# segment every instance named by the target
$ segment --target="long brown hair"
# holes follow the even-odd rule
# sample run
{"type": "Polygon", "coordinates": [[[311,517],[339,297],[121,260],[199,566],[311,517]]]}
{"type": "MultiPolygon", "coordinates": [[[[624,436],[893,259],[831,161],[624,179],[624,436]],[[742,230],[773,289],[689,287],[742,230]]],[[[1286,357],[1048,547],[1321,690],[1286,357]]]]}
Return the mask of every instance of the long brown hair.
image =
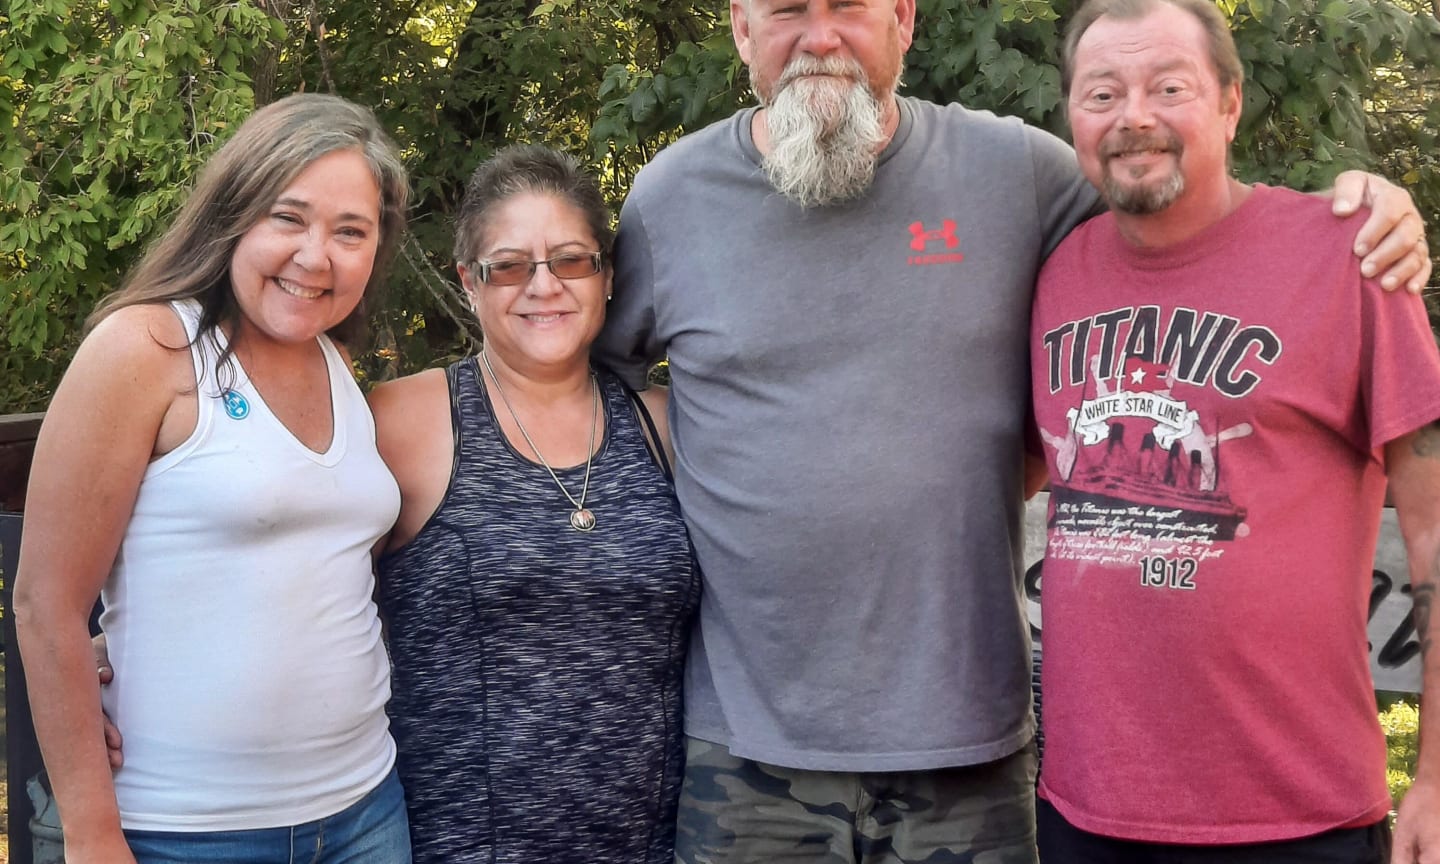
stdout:
{"type": "Polygon", "coordinates": [[[279,195],[314,161],[333,152],[350,149],[363,155],[380,189],[380,236],[373,270],[358,307],[328,334],[342,343],[354,344],[364,331],[367,308],[385,279],[405,229],[409,192],[407,175],[394,144],[369,109],[332,95],[294,94],[262,108],[250,116],[207,163],[190,195],[172,222],[131,271],[120,288],[99,303],[86,322],[87,331],[118,309],[139,304],[194,299],[201,304],[199,335],[213,339],[220,325],[234,325],[239,314],[229,276],[230,261],[241,237],[266,214],[279,195]]]}

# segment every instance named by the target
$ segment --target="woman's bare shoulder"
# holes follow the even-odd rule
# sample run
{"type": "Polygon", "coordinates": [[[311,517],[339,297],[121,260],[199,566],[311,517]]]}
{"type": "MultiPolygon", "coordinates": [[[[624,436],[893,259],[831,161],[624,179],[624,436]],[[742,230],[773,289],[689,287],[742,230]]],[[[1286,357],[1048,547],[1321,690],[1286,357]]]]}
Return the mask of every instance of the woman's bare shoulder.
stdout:
{"type": "Polygon", "coordinates": [[[437,403],[444,406],[447,413],[449,400],[447,379],[444,368],[431,368],[418,373],[378,384],[370,392],[367,398],[379,423],[384,415],[386,419],[402,420],[408,412],[436,407],[437,403]]]}
{"type": "Polygon", "coordinates": [[[82,341],[66,374],[73,388],[83,385],[107,389],[118,398],[130,400],[142,395],[146,400],[167,404],[174,396],[194,390],[195,376],[186,330],[174,311],[162,304],[141,304],[116,310],[101,321],[82,341]]]}
{"type": "Polygon", "coordinates": [[[449,441],[451,436],[449,387],[444,369],[435,368],[377,385],[367,397],[376,425],[378,445],[382,456],[393,470],[398,470],[428,451],[449,441]]]}
{"type": "Polygon", "coordinates": [[[98,323],[82,342],[82,349],[88,346],[91,352],[104,351],[122,353],[127,359],[138,360],[148,357],[160,362],[180,355],[188,363],[190,341],[184,326],[174,310],[165,304],[143,303],[117,309],[98,323]]]}

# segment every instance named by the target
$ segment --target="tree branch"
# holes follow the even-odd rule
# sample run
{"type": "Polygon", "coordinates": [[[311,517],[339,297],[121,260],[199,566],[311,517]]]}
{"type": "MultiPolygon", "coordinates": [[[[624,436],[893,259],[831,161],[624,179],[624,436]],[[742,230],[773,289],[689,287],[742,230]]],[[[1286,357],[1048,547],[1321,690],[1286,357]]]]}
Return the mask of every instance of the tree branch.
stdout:
{"type": "Polygon", "coordinates": [[[334,95],[338,93],[331,71],[329,55],[324,42],[325,36],[325,25],[319,9],[317,0],[310,0],[308,22],[315,40],[317,52],[321,63],[322,80],[328,93],[334,95]]]}
{"type": "MultiPolygon", "coordinates": [[[[276,91],[280,48],[272,45],[266,47],[258,53],[252,65],[251,71],[256,107],[261,107],[274,100],[276,91]]],[[[254,0],[256,6],[273,18],[284,23],[292,13],[294,4],[293,0],[254,0]]]]}
{"type": "Polygon", "coordinates": [[[461,338],[463,351],[473,353],[479,346],[481,339],[478,335],[478,323],[469,311],[467,306],[456,294],[451,283],[433,265],[414,234],[407,234],[401,246],[402,256],[423,287],[434,297],[440,309],[456,326],[461,338]]]}

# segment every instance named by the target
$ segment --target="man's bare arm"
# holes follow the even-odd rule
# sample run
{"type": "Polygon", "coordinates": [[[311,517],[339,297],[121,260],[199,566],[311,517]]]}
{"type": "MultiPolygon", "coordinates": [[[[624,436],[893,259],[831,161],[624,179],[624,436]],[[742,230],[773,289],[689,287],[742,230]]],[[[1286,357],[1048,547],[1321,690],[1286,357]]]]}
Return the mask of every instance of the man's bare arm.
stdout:
{"type": "MultiPolygon", "coordinates": [[[[1413,601],[1413,617],[1420,648],[1423,694],[1440,694],[1440,660],[1435,653],[1437,616],[1433,615],[1440,583],[1440,421],[1390,443],[1385,449],[1391,499],[1395,506],[1408,557],[1413,601]]],[[[1420,745],[1414,782],[1398,810],[1391,864],[1404,864],[1440,860],[1440,742],[1440,706],[1431,712],[1422,704],[1420,719],[1420,745]]]]}

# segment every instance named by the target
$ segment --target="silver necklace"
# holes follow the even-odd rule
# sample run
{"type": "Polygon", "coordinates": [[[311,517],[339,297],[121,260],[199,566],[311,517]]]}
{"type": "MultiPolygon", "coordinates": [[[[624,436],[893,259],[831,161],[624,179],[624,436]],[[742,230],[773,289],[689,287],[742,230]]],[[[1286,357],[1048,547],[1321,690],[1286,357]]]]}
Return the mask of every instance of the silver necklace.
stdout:
{"type": "Polygon", "coordinates": [[[592,511],[584,506],[590,478],[595,443],[596,421],[599,403],[599,388],[592,371],[590,378],[593,392],[591,416],[592,421],[582,490],[578,500],[569,493],[528,434],[520,421],[491,366],[483,347],[478,355],[480,362],[525,441],[565,497],[575,509],[569,516],[569,523],[576,531],[589,532],[596,526],[596,519],[592,511]]]}

